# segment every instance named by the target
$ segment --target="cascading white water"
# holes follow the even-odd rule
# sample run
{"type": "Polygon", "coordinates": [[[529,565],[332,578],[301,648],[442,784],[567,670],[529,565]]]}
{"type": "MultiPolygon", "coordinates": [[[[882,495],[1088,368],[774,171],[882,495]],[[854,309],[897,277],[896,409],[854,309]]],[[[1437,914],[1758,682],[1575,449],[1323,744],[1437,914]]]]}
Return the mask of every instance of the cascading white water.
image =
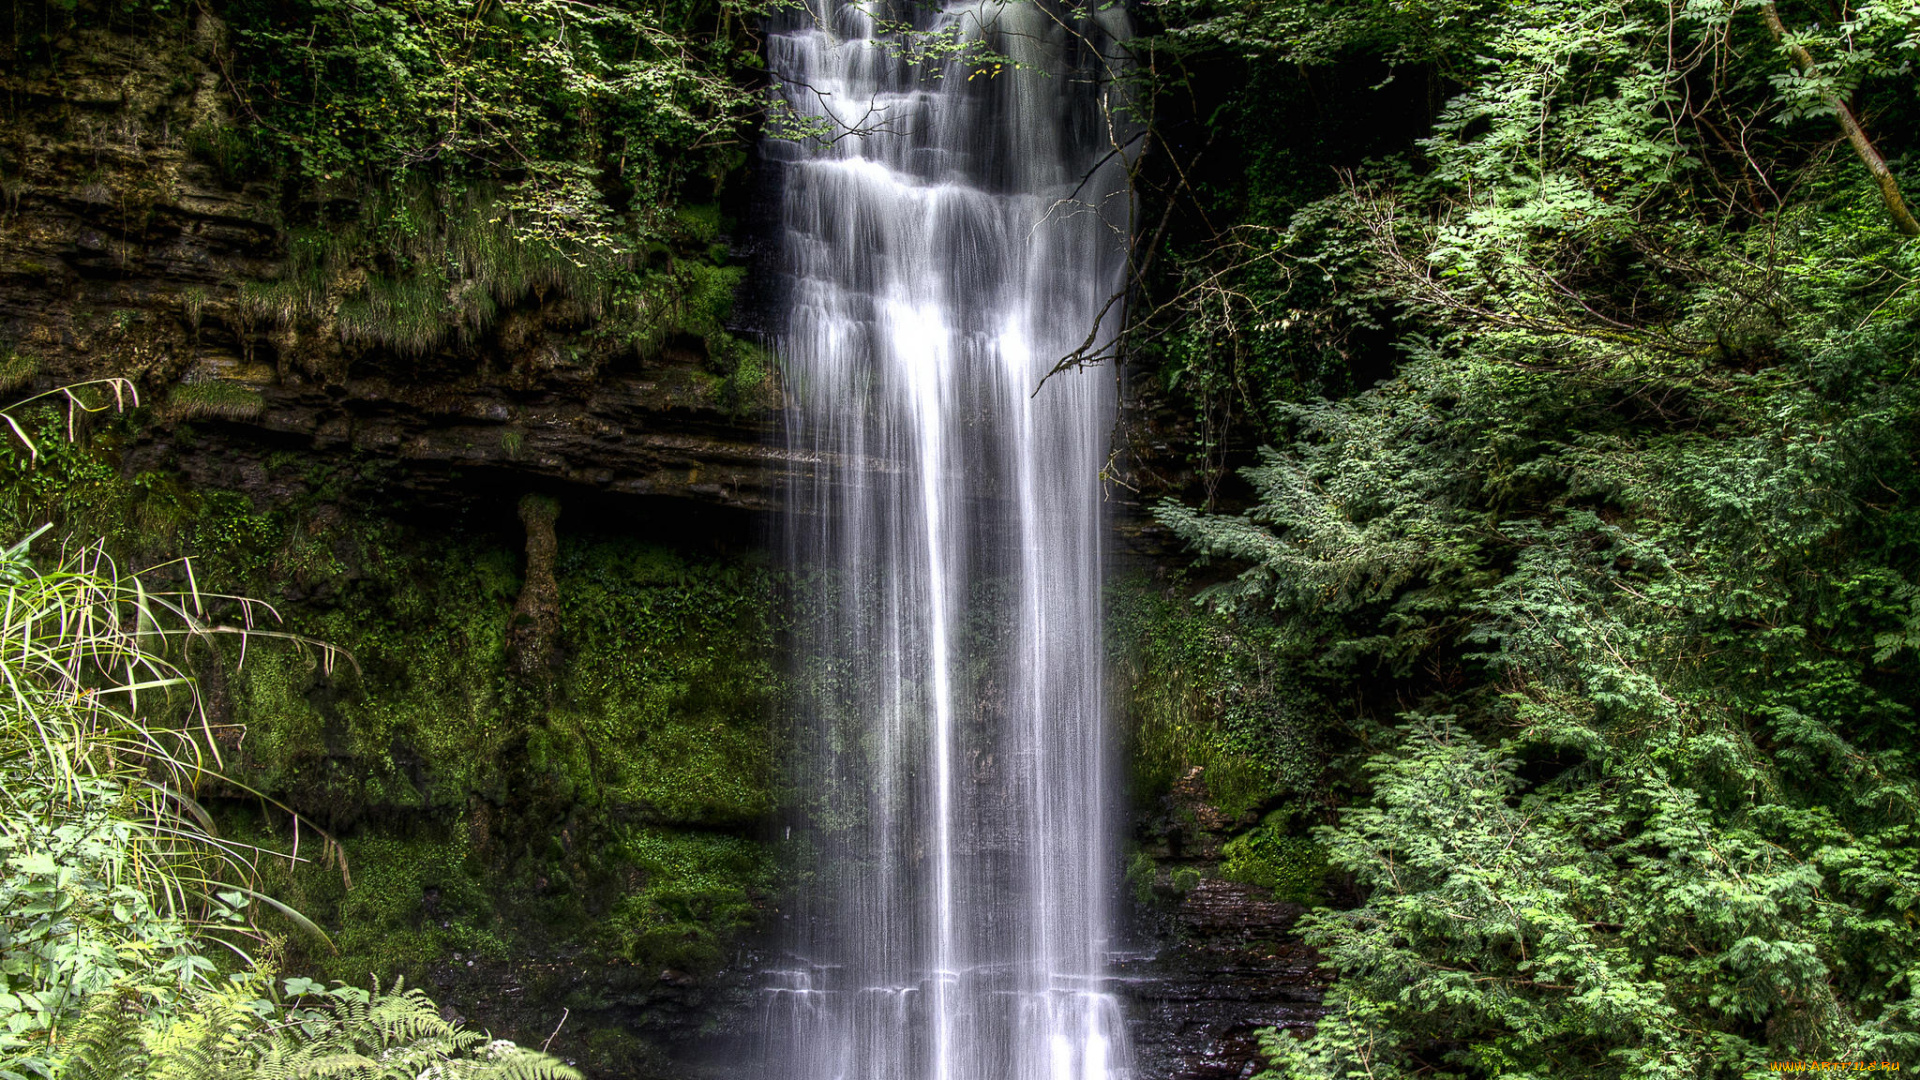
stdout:
{"type": "Polygon", "coordinates": [[[1112,76],[1126,28],[1123,10],[975,1],[880,12],[843,0],[815,0],[768,43],[773,71],[795,112],[817,123],[817,137],[774,144],[768,155],[782,171],[782,238],[788,319],[777,343],[792,396],[790,439],[818,468],[793,494],[791,549],[805,612],[796,630],[803,706],[799,835],[811,877],[790,916],[794,967],[769,995],[766,1071],[789,1080],[1120,1080],[1130,1073],[1116,1005],[1102,987],[1114,853],[1103,700],[1100,479],[1114,412],[1111,368],[1071,371],[1041,382],[1060,358],[1113,332],[1129,237],[1122,133],[1112,76]],[[914,59],[875,17],[914,25],[921,43],[979,43],[1015,63],[1002,67],[966,51],[914,59]]]}

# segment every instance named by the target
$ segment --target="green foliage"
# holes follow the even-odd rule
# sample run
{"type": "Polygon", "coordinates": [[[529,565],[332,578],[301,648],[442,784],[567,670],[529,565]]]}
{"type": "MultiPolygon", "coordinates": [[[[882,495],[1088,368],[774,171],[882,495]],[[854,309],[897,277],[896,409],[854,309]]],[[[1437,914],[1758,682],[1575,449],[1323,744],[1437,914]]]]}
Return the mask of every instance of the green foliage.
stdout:
{"type": "MultiPolygon", "coordinates": [[[[522,331],[509,335],[504,351],[598,365],[656,354],[674,338],[696,339],[694,360],[712,360],[725,407],[758,410],[769,406],[763,358],[720,326],[743,269],[729,266],[719,196],[747,159],[746,145],[769,101],[753,22],[766,12],[759,3],[722,0],[663,6],[624,1],[516,0],[493,4],[232,0],[198,6],[106,0],[30,0],[0,13],[0,52],[47,81],[95,79],[94,53],[176,76],[167,91],[130,97],[119,120],[185,150],[230,186],[265,185],[275,192],[286,258],[262,280],[248,274],[181,298],[196,354],[208,312],[236,337],[249,364],[265,342],[278,366],[333,380],[364,358],[405,365],[442,350],[475,351],[514,307],[540,309],[532,330],[583,339],[553,350],[530,348],[522,331]],[[194,72],[217,72],[218,82],[186,96],[194,72]]],[[[122,166],[104,166],[109,185],[138,182],[149,210],[166,192],[122,166]]],[[[0,378],[25,378],[9,360],[0,378]]]]}
{"type": "MultiPolygon", "coordinates": [[[[769,100],[753,22],[765,12],[760,3],[719,0],[664,6],[625,1],[506,0],[503,4],[226,0],[204,6],[31,0],[0,14],[0,52],[17,61],[50,64],[56,84],[88,52],[137,57],[157,70],[219,72],[218,91],[170,101],[188,76],[160,100],[129,100],[124,122],[149,126],[234,186],[265,182],[277,190],[287,255],[276,277],[237,282],[230,303],[211,304],[251,358],[262,338],[316,374],[347,345],[347,363],[368,351],[411,359],[446,347],[471,348],[511,306],[533,300],[567,331],[589,330],[609,356],[631,347],[651,351],[673,332],[696,335],[717,355],[734,344],[707,316],[717,306],[698,294],[733,285],[717,199],[747,159],[746,144],[769,100]]],[[[185,312],[197,345],[204,297],[185,312]]]]}
{"type": "Polygon", "coordinates": [[[1357,3],[1316,2],[1276,4],[1229,5],[1212,0],[1175,0],[1166,16],[1169,44],[1186,45],[1208,53],[1221,47],[1297,65],[1322,65],[1349,58],[1357,51],[1382,53],[1394,66],[1459,63],[1463,54],[1479,46],[1488,21],[1501,15],[1501,8],[1484,0],[1443,0],[1408,4],[1367,0],[1357,3]]]}
{"type": "Polygon", "coordinates": [[[379,191],[361,205],[357,219],[294,229],[288,236],[288,257],[278,279],[244,284],[237,299],[244,312],[263,324],[294,328],[329,326],[349,345],[388,347],[405,354],[427,353],[447,340],[468,345],[492,325],[498,313],[532,295],[571,299],[589,319],[609,315],[616,281],[626,272],[624,259],[521,235],[510,224],[497,198],[432,192],[417,186],[379,191]]]}
{"type": "MultiPolygon", "coordinates": [[[[125,811],[130,784],[79,777],[67,783],[60,802],[49,795],[51,776],[10,754],[5,780],[10,797],[0,824],[0,851],[8,852],[5,872],[0,877],[0,1008],[0,1076],[14,1077],[53,1069],[57,1056],[46,1044],[62,1023],[76,1015],[90,995],[127,992],[151,1002],[172,1003],[194,978],[213,966],[201,952],[187,920],[151,895],[136,870],[148,850],[164,846],[165,833],[125,811]]],[[[162,868],[178,870],[170,860],[162,868]]]]}
{"type": "Polygon", "coordinates": [[[1136,584],[1110,590],[1108,603],[1111,650],[1129,697],[1132,787],[1136,800],[1156,799],[1198,768],[1211,802],[1232,820],[1253,814],[1280,795],[1307,796],[1319,774],[1317,702],[1285,672],[1280,639],[1265,619],[1202,609],[1136,584]]]}
{"type": "Polygon", "coordinates": [[[193,988],[179,1013],[163,1016],[134,1009],[126,999],[107,996],[91,1007],[62,1046],[68,1056],[63,1074],[69,1080],[290,1080],[321,1075],[368,1080],[580,1080],[580,1073],[550,1057],[448,1022],[420,990],[397,984],[387,991],[338,986],[324,990],[307,978],[286,980],[290,1004],[273,1002],[270,975],[257,971],[220,985],[193,988]]]}
{"type": "Polygon", "coordinates": [[[1864,219],[1888,220],[1873,204],[1860,161],[1828,156],[1837,127],[1822,90],[1851,94],[1895,163],[1911,125],[1906,64],[1916,46],[1907,26],[1881,5],[1845,9],[1839,28],[1825,10],[1782,5],[1782,18],[1820,63],[1819,77],[1805,80],[1768,33],[1758,4],[1322,4],[1283,0],[1238,6],[1185,0],[1151,9],[1160,26],[1139,41],[1138,96],[1150,122],[1169,131],[1169,157],[1136,180],[1167,206],[1132,328],[1132,355],[1192,417],[1191,453],[1209,502],[1217,495],[1228,457],[1289,433],[1291,420],[1275,405],[1363,388],[1390,372],[1395,339],[1470,320],[1483,332],[1512,331],[1521,350],[1554,336],[1552,363],[1579,364],[1579,349],[1624,343],[1684,357],[1777,332],[1763,240],[1752,250],[1721,250],[1690,223],[1728,223],[1735,232],[1786,225],[1798,207],[1859,198],[1864,219]],[[1725,297],[1706,323],[1681,321],[1665,290],[1714,278],[1725,297]],[[1196,151],[1171,136],[1184,123],[1217,133],[1196,151]]]}
{"type": "MultiPolygon", "coordinates": [[[[1919,936],[1920,790],[1914,763],[1915,428],[1916,247],[1898,238],[1860,161],[1823,152],[1832,122],[1771,40],[1756,5],[1571,4],[1554,1],[1489,8],[1356,7],[1299,37],[1323,9],[1281,2],[1209,14],[1176,33],[1183,47],[1326,65],[1340,76],[1387,62],[1422,66],[1443,88],[1428,129],[1327,193],[1291,193],[1255,266],[1224,250],[1189,249],[1182,273],[1267,274],[1258,290],[1223,287],[1275,343],[1240,333],[1235,348],[1273,365],[1334,339],[1351,371],[1379,373],[1377,386],[1310,401],[1304,380],[1234,381],[1238,353],[1190,356],[1251,398],[1241,406],[1274,445],[1244,472],[1253,506],[1231,517],[1165,504],[1159,518],[1198,550],[1241,571],[1208,594],[1226,617],[1272,626],[1260,655],[1293,671],[1345,720],[1325,788],[1348,805],[1315,837],[1359,901],[1302,923],[1334,975],[1330,1014],[1307,1041],[1268,1040],[1279,1076],[1736,1076],[1780,1060],[1903,1060],[1920,1050],[1919,936]],[[1324,338],[1328,326],[1358,323],[1378,335],[1324,338]]],[[[1911,133],[1916,116],[1898,61],[1912,44],[1874,8],[1856,38],[1810,29],[1805,40],[1884,132],[1911,133]]],[[[1245,880],[1261,874],[1259,831],[1230,841],[1227,858],[1245,880]]],[[[1158,314],[1163,351],[1204,322],[1178,304],[1158,314]]]]}
{"type": "Polygon", "coordinates": [[[387,191],[481,181],[503,185],[493,214],[517,240],[563,251],[630,251],[637,239],[653,237],[687,179],[703,176],[716,180],[736,164],[743,128],[759,106],[744,77],[760,65],[745,29],[753,8],[729,2],[660,8],[624,2],[572,4],[546,0],[510,0],[481,11],[454,2],[345,4],[321,0],[288,5],[231,0],[222,6],[239,57],[238,90],[297,173],[325,188],[358,178],[387,191]]]}
{"type": "Polygon", "coordinates": [[[514,227],[498,188],[481,185],[453,192],[414,185],[374,192],[358,204],[353,217],[294,228],[288,234],[286,259],[276,278],[244,283],[235,302],[243,324],[334,337],[354,350],[379,350],[415,358],[445,347],[476,348],[504,312],[532,300],[551,305],[558,317],[588,325],[584,341],[597,363],[627,348],[651,357],[674,335],[697,340],[727,382],[727,404],[763,406],[765,371],[756,349],[723,328],[745,268],[725,265],[726,248],[713,242],[721,221],[711,205],[665,219],[643,250],[602,248],[525,235],[514,227]]]}
{"type": "Polygon", "coordinates": [[[205,766],[219,746],[189,670],[191,647],[207,648],[218,637],[287,637],[263,628],[241,630],[215,623],[207,612],[237,606],[254,625],[253,602],[199,591],[174,592],[118,571],[98,546],[65,551],[52,569],[39,570],[26,555],[33,536],[0,555],[0,851],[0,1076],[50,1075],[64,1056],[53,1037],[92,1000],[110,996],[151,1015],[172,1015],[217,967],[205,954],[216,941],[245,960],[241,942],[261,939],[246,910],[259,900],[308,930],[304,917],[256,890],[259,849],[219,838],[194,795],[214,778],[205,766]]]}
{"type": "Polygon", "coordinates": [[[117,510],[121,486],[117,470],[98,456],[65,441],[63,419],[48,409],[19,418],[39,452],[30,454],[17,442],[0,449],[0,506],[8,533],[24,533],[49,520],[72,524],[81,535],[103,533],[91,527],[103,523],[94,510],[117,510]]]}
{"type": "Polygon", "coordinates": [[[1910,909],[1915,848],[1910,659],[1899,659],[1914,557],[1909,526],[1911,399],[1904,383],[1906,337],[1842,311],[1823,330],[1805,321],[1780,372],[1692,370],[1686,420],[1633,409],[1649,375],[1641,362],[1548,376],[1461,351],[1419,353],[1399,378],[1355,399],[1300,408],[1301,441],[1250,472],[1262,502],[1248,519],[1220,520],[1169,508],[1165,520],[1200,544],[1253,565],[1221,599],[1270,606],[1289,636],[1368,697],[1445,702],[1458,722],[1382,731],[1362,711],[1353,734],[1375,749],[1368,797],[1321,840],[1370,897],[1362,907],[1310,921],[1308,935],[1340,972],[1335,1017],[1285,1059],[1303,1076],[1367,1065],[1383,1076],[1435,1067],[1472,1074],[1545,1062],[1607,1076],[1622,1068],[1707,1073],[1769,1058],[1899,1058],[1917,1044],[1908,974],[1920,960],[1910,909]]]}
{"type": "Polygon", "coordinates": [[[766,350],[745,340],[729,337],[724,339],[723,350],[717,358],[725,373],[720,397],[735,412],[770,412],[780,406],[778,390],[773,377],[774,369],[766,350]]]}
{"type": "MultiPolygon", "coordinates": [[[[1911,65],[1920,55],[1920,36],[1914,33],[1910,9],[1896,0],[1871,0],[1844,8],[1835,19],[1831,13],[1817,13],[1809,18],[1785,14],[1791,42],[1807,49],[1819,65],[1812,74],[1785,64],[1767,78],[1783,106],[1780,119],[1833,123],[1829,94],[1845,99],[1877,90],[1896,91],[1911,79],[1911,65]]],[[[1725,25],[1733,12],[1701,4],[1698,16],[1713,25],[1725,25]]]]}
{"type": "Polygon", "coordinates": [[[1125,872],[1125,881],[1136,903],[1144,905],[1151,903],[1153,896],[1153,888],[1158,872],[1158,863],[1148,854],[1141,851],[1132,851],[1128,857],[1125,872]]]}

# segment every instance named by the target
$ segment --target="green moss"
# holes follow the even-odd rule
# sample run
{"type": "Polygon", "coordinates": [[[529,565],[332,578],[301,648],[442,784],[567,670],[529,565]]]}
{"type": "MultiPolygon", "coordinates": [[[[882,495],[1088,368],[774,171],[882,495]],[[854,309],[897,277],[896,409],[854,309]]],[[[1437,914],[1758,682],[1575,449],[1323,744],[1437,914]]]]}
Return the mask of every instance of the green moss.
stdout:
{"type": "MultiPolygon", "coordinates": [[[[599,1028],[588,1033],[584,1040],[584,1051],[579,1054],[579,1063],[589,1076],[613,1075],[616,1070],[623,1074],[650,1077],[675,1075],[672,1063],[660,1050],[635,1037],[631,1032],[616,1028],[599,1028]]],[[[574,1044],[567,1043],[570,1052],[574,1044]]]]}
{"type": "MultiPolygon", "coordinates": [[[[350,758],[360,801],[414,805],[458,805],[472,792],[493,792],[502,781],[501,764],[513,753],[552,798],[639,814],[655,821],[724,825],[751,822],[771,810],[771,757],[767,724],[775,683],[766,613],[771,599],[765,573],[736,565],[688,563],[670,552],[623,541],[576,541],[563,532],[557,564],[565,661],[555,694],[538,700],[509,678],[505,642],[518,581],[511,551],[456,544],[433,556],[389,550],[402,537],[354,530],[314,539],[299,531],[279,544],[272,577],[334,580],[348,571],[301,555],[358,543],[349,600],[317,612],[296,612],[294,628],[349,650],[360,671],[326,680],[309,661],[272,655],[248,666],[240,697],[265,784],[295,784],[326,759],[350,758]]],[[[246,544],[253,518],[227,513],[217,525],[246,544]]]]}
{"type": "Polygon", "coordinates": [[[262,154],[252,134],[252,129],[207,120],[190,128],[185,139],[186,149],[192,158],[212,167],[218,176],[229,185],[236,186],[256,178],[262,161],[262,154]]]}
{"type": "MultiPolygon", "coordinates": [[[[216,560],[271,582],[338,591],[331,605],[288,609],[291,629],[347,649],[355,665],[328,675],[311,660],[272,650],[243,672],[238,696],[240,715],[257,747],[250,756],[256,782],[270,787],[318,785],[361,806],[390,807],[463,806],[468,793],[496,783],[494,766],[517,728],[504,703],[505,630],[517,584],[510,553],[454,543],[437,552],[402,549],[408,538],[390,526],[355,521],[332,528],[287,528],[267,559],[235,566],[234,549],[246,550],[244,538],[216,560]]],[[[237,532],[251,524],[245,515],[228,515],[217,526],[237,532]]],[[[196,522],[195,539],[207,540],[215,522],[196,522]]]]}
{"type": "Polygon", "coordinates": [[[435,960],[471,957],[500,960],[509,958],[509,945],[491,926],[493,904],[469,859],[462,830],[419,838],[368,836],[346,842],[349,865],[358,871],[352,890],[343,890],[337,916],[341,928],[336,938],[342,954],[334,969],[397,972],[418,970],[435,960]]]}
{"type": "Polygon", "coordinates": [[[1222,851],[1221,874],[1229,880],[1272,890],[1276,899],[1306,904],[1323,903],[1329,866],[1326,848],[1308,838],[1289,834],[1285,830],[1287,814],[1277,812],[1269,815],[1259,826],[1228,841],[1222,851]]]}
{"type": "MultiPolygon", "coordinates": [[[[404,827],[341,834],[337,855],[310,828],[301,852],[305,861],[295,866],[277,860],[264,865],[273,893],[300,910],[324,914],[337,952],[308,956],[305,968],[332,978],[365,980],[370,974],[388,982],[399,976],[419,983],[430,976],[430,965],[444,961],[506,961],[514,955],[514,936],[503,924],[484,860],[475,855],[470,840],[472,823],[463,815],[437,820],[417,820],[404,827]]],[[[262,829],[257,816],[232,815],[230,835],[285,850],[290,846],[288,832],[262,829]]]]}
{"type": "Polygon", "coordinates": [[[720,206],[716,203],[682,205],[675,210],[674,219],[684,239],[696,245],[710,245],[717,239],[722,227],[722,214],[720,206]]]}
{"type": "MultiPolygon", "coordinates": [[[[757,917],[754,901],[769,885],[770,864],[763,846],[745,836],[772,808],[769,718],[777,685],[770,654],[771,585],[765,571],[729,561],[693,561],[664,548],[561,533],[557,565],[564,664],[552,687],[523,686],[510,673],[504,641],[519,583],[517,554],[487,539],[416,535],[389,523],[336,519],[285,523],[264,562],[221,556],[232,571],[341,590],[326,604],[290,608],[292,628],[351,650],[360,670],[326,677],[309,657],[267,647],[251,658],[236,686],[236,711],[247,726],[250,781],[300,806],[333,808],[356,880],[350,893],[324,887],[325,867],[303,869],[301,890],[342,933],[359,926],[340,959],[313,958],[325,972],[357,970],[422,977],[428,964],[499,941],[505,950],[575,946],[647,966],[702,970],[718,963],[729,940],[757,917]],[[422,912],[428,895],[453,916],[443,928],[422,912]],[[445,847],[428,860],[421,843],[445,847]]],[[[194,537],[254,535],[255,517],[228,506],[194,521],[194,537]]]]}
{"type": "Polygon", "coordinates": [[[724,370],[724,378],[719,388],[719,395],[728,408],[738,413],[770,410],[778,405],[771,361],[765,349],[751,342],[729,336],[722,343],[715,362],[724,370]]]}
{"type": "Polygon", "coordinates": [[[753,925],[759,913],[754,899],[772,886],[773,864],[764,846],[737,836],[646,828],[622,830],[614,856],[638,872],[640,882],[621,899],[609,916],[608,925],[620,955],[644,968],[709,969],[722,964],[730,938],[753,925]]]}
{"type": "Polygon", "coordinates": [[[327,753],[324,718],[311,706],[306,692],[314,682],[317,665],[309,658],[287,649],[264,648],[252,650],[240,670],[246,690],[234,720],[246,726],[248,737],[247,755],[253,760],[295,761],[304,758],[322,759],[327,753]]]}
{"type": "Polygon", "coordinates": [[[607,799],[650,812],[656,819],[717,824],[749,820],[770,811],[771,760],[767,724],[777,677],[771,659],[771,582],[767,573],[747,564],[693,564],[666,550],[616,542],[563,543],[556,562],[561,594],[561,636],[570,653],[564,677],[569,699],[552,713],[553,730],[578,732],[576,744],[596,748],[592,782],[607,799]]]}
{"type": "Polygon", "coordinates": [[[1109,591],[1111,648],[1122,683],[1131,744],[1132,782],[1137,801],[1150,804],[1198,768],[1210,802],[1232,820],[1256,813],[1278,799],[1306,795],[1321,773],[1317,734],[1324,706],[1299,684],[1284,631],[1250,617],[1236,617],[1195,604],[1182,593],[1159,593],[1140,583],[1126,583],[1109,591]]]}
{"type": "Polygon", "coordinates": [[[182,553],[195,557],[212,572],[206,580],[223,582],[222,591],[236,591],[251,587],[254,595],[267,595],[259,587],[270,574],[278,553],[288,539],[288,523],[283,517],[261,512],[247,496],[231,491],[190,492],[183,508],[186,514],[179,542],[182,553]]]}
{"type": "MultiPolygon", "coordinates": [[[[162,473],[123,478],[102,453],[114,443],[107,431],[92,452],[52,438],[40,465],[0,453],[0,497],[22,523],[51,514],[70,527],[106,523],[111,544],[140,564],[188,553],[202,590],[244,593],[275,601],[289,630],[344,647],[356,661],[328,674],[312,652],[257,639],[218,695],[246,736],[226,755],[240,779],[306,815],[302,864],[272,870],[273,891],[332,930],[342,952],[325,956],[294,939],[290,961],[326,977],[424,979],[459,955],[481,960],[579,954],[624,958],[648,984],[663,967],[700,974],[719,964],[773,883],[770,855],[753,837],[773,805],[770,720],[780,686],[770,654],[775,613],[771,575],[755,563],[695,557],[625,539],[561,533],[555,568],[561,602],[562,669],[550,685],[528,685],[511,671],[505,637],[521,582],[517,535],[416,529],[370,511],[383,474],[377,466],[275,459],[274,477],[311,495],[266,509],[240,493],[187,489],[162,473]],[[352,881],[321,851],[320,828],[340,840],[352,881]]],[[[238,800],[224,810],[229,835],[283,850],[294,841],[284,816],[265,830],[256,801],[238,800]]]]}
{"type": "Polygon", "coordinates": [[[1130,891],[1137,902],[1143,904],[1151,903],[1153,896],[1152,891],[1158,872],[1158,864],[1150,855],[1138,850],[1131,852],[1126,862],[1125,879],[1130,891]]]}
{"type": "Polygon", "coordinates": [[[680,292],[674,324],[685,331],[708,338],[721,333],[724,322],[731,314],[736,292],[745,277],[745,267],[690,263],[680,268],[679,279],[680,292]]]}

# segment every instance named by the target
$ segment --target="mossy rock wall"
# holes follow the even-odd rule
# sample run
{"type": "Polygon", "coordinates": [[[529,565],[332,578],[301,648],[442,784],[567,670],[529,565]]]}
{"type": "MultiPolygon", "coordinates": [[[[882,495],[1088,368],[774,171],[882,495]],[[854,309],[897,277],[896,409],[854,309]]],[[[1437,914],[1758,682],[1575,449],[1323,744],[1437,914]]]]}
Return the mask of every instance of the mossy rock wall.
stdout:
{"type": "Polygon", "coordinates": [[[1285,632],[1253,612],[1234,612],[1210,606],[1202,591],[1183,580],[1157,581],[1142,573],[1113,584],[1108,593],[1110,649],[1126,744],[1128,795],[1135,819],[1127,867],[1129,890],[1147,912],[1175,911],[1205,881],[1225,882],[1247,887],[1261,898],[1306,905],[1324,899],[1325,855],[1309,835],[1325,809],[1323,723],[1330,707],[1318,697],[1306,667],[1289,654],[1285,632]]]}
{"type": "MultiPolygon", "coordinates": [[[[775,576],[746,545],[649,510],[654,524],[606,505],[563,505],[552,562],[559,617],[551,664],[529,674],[513,662],[509,642],[525,567],[513,498],[481,495],[459,511],[415,506],[378,459],[321,460],[292,453],[271,457],[247,491],[198,488],[163,470],[123,475],[119,451],[147,436],[148,416],[133,414],[68,444],[47,417],[39,463],[0,451],[0,497],[15,527],[53,519],[71,536],[102,536],[115,554],[136,567],[189,555],[199,590],[256,597],[255,625],[328,643],[341,653],[262,637],[196,665],[228,774],[265,798],[231,788],[208,799],[229,837],[286,852],[297,842],[288,808],[300,814],[299,863],[263,859],[268,890],[327,928],[337,952],[285,927],[284,970],[357,982],[406,978],[473,1023],[536,1045],[568,1014],[554,1048],[605,1078],[678,1074],[666,1054],[729,1013],[744,945],[769,908],[776,882],[767,826],[775,807],[775,725],[781,689],[773,648],[782,623],[775,576]]],[[[236,623],[240,607],[212,600],[214,616],[236,623]]],[[[186,584],[178,563],[153,578],[186,584]]]]}

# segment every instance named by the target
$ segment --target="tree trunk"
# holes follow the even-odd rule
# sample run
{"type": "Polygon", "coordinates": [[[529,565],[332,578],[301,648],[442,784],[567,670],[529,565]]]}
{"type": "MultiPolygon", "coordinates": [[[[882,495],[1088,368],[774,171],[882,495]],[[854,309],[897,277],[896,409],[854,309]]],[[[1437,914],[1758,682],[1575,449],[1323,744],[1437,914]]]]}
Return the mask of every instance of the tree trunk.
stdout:
{"type": "MultiPolygon", "coordinates": [[[[1920,235],[1920,225],[1905,203],[1897,180],[1862,128],[1848,103],[1834,91],[1824,91],[1822,97],[1835,112],[1850,143],[1877,183],[1895,226],[1902,233],[1911,236],[1920,235]]],[[[1774,38],[1784,45],[1804,76],[1812,77],[1817,73],[1813,56],[1803,47],[1788,41],[1785,27],[1773,2],[1769,0],[1761,8],[1774,38]]]]}

